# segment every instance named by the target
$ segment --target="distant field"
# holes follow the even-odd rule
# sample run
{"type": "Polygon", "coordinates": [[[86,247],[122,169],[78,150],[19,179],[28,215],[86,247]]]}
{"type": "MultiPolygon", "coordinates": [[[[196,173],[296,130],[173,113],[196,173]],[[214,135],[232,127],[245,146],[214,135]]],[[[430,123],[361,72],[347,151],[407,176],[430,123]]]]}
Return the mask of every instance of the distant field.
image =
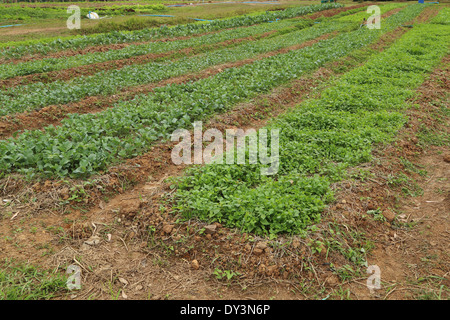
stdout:
{"type": "MultiPolygon", "coordinates": [[[[79,32],[67,30],[66,25],[66,20],[69,15],[66,11],[68,3],[32,3],[4,4],[0,14],[0,25],[21,25],[7,28],[0,28],[0,42],[9,42],[13,36],[15,41],[38,39],[44,37],[69,36],[76,34],[88,34],[105,32],[113,30],[133,30],[164,25],[173,25],[193,22],[193,19],[215,19],[251,13],[263,12],[267,10],[277,10],[297,5],[313,3],[309,1],[285,0],[269,4],[244,4],[236,2],[230,3],[219,3],[185,2],[195,4],[181,7],[169,7],[171,2],[152,1],[134,2],[90,2],[70,3],[79,5],[82,10],[82,28],[79,32]],[[86,19],[86,13],[94,10],[104,19],[97,21],[86,19]],[[173,15],[173,17],[140,16],[146,14],[173,15]]],[[[173,1],[181,4],[184,1],[173,1]]]]}

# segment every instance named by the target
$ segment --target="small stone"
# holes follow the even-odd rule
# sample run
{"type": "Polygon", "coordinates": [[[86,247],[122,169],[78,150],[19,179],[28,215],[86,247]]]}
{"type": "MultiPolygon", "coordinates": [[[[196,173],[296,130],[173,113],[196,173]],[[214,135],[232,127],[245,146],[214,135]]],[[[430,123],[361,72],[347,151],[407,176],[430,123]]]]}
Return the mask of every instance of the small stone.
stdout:
{"type": "Polygon", "coordinates": [[[268,266],[267,269],[267,274],[270,275],[274,275],[278,273],[278,266],[276,265],[271,265],[273,266],[268,266]]]}
{"type": "Polygon", "coordinates": [[[263,250],[267,248],[267,243],[265,242],[258,242],[256,246],[257,249],[259,249],[263,250]]]}
{"type": "Polygon", "coordinates": [[[141,202],[134,200],[128,200],[121,204],[120,211],[123,214],[128,216],[132,216],[136,214],[140,208],[141,204],[141,202]]]}
{"type": "Polygon", "coordinates": [[[67,200],[69,197],[69,188],[65,187],[62,190],[61,188],[60,194],[63,200],[67,200]]]}
{"type": "Polygon", "coordinates": [[[209,225],[204,227],[206,235],[207,234],[214,234],[216,231],[217,226],[214,223],[213,225],[209,225]]]}
{"type": "Polygon", "coordinates": [[[339,283],[339,278],[337,276],[333,275],[332,275],[325,280],[327,284],[331,285],[335,285],[339,283]]]}
{"type": "Polygon", "coordinates": [[[256,247],[253,251],[254,254],[258,256],[262,254],[264,251],[261,249],[257,248],[256,247]]]}
{"type": "Polygon", "coordinates": [[[167,224],[163,226],[163,232],[167,234],[168,234],[172,233],[174,226],[174,225],[167,224]]]}
{"type": "Polygon", "coordinates": [[[197,260],[193,260],[191,263],[191,267],[195,270],[198,270],[200,266],[199,267],[199,262],[197,260]]]}
{"type": "Polygon", "coordinates": [[[390,222],[394,221],[395,217],[395,213],[393,213],[393,212],[389,210],[384,210],[386,211],[382,211],[384,212],[382,213],[384,217],[385,217],[388,222],[390,222]]]}

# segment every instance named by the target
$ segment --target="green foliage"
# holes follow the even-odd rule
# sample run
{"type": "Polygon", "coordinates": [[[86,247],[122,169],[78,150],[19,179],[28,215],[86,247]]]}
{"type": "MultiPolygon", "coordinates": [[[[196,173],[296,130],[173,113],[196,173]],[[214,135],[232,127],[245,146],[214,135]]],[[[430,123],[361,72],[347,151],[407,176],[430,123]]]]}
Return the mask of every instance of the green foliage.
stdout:
{"type": "MultiPolygon", "coordinates": [[[[306,27],[312,24],[312,20],[306,20],[303,22],[294,21],[290,19],[270,24],[263,23],[245,28],[232,29],[183,40],[163,42],[161,41],[152,42],[136,45],[134,44],[121,49],[90,53],[71,57],[55,58],[47,58],[19,63],[7,63],[0,65],[0,79],[4,79],[19,76],[37,73],[47,72],[71,68],[84,65],[114,60],[126,59],[137,56],[145,55],[149,53],[157,54],[172,51],[179,51],[186,48],[194,48],[194,50],[198,50],[208,45],[211,45],[228,40],[249,37],[251,36],[256,38],[264,33],[272,31],[279,31],[272,36],[276,37],[282,34],[291,32],[302,29],[300,25],[306,27]]],[[[340,25],[328,25],[328,28],[320,28],[321,33],[340,28],[340,25]]],[[[312,30],[312,34],[317,34],[316,30],[312,30]]]]}
{"type": "Polygon", "coordinates": [[[94,26],[87,28],[82,29],[82,34],[92,34],[105,33],[118,30],[125,31],[142,30],[140,29],[158,27],[161,23],[154,19],[144,19],[137,17],[133,17],[122,22],[118,22],[109,20],[100,21],[99,23],[94,26]]]}
{"type": "MultiPolygon", "coordinates": [[[[406,120],[400,112],[405,106],[404,101],[411,96],[411,91],[423,81],[423,74],[431,70],[449,50],[445,44],[449,41],[448,28],[423,25],[408,33],[391,48],[369,60],[365,65],[344,75],[336,85],[324,90],[320,99],[307,101],[293,111],[274,120],[268,125],[268,129],[281,128],[280,147],[280,168],[276,177],[258,177],[258,166],[212,165],[191,169],[178,185],[178,210],[188,218],[195,216],[208,221],[218,220],[227,225],[258,233],[295,233],[319,219],[322,208],[331,198],[328,190],[330,183],[341,179],[340,170],[369,160],[373,144],[389,141],[406,120]],[[288,203],[288,209],[277,202],[288,203]]],[[[359,253],[349,249],[346,253],[351,261],[360,259],[359,253]]],[[[383,217],[378,212],[374,212],[375,218],[383,217]]]]}
{"type": "Polygon", "coordinates": [[[377,210],[369,210],[368,209],[367,214],[372,215],[375,221],[385,222],[387,221],[382,212],[380,208],[375,209],[377,210]]]}
{"type": "Polygon", "coordinates": [[[240,275],[240,273],[239,272],[235,272],[231,270],[223,270],[216,268],[213,273],[213,275],[215,275],[218,280],[225,280],[230,281],[234,278],[240,275]]]}
{"type": "MultiPolygon", "coordinates": [[[[64,19],[68,17],[67,8],[63,6],[45,7],[30,7],[17,5],[7,6],[0,6],[0,20],[23,20],[25,21],[39,19],[50,19],[59,18],[64,19]]],[[[119,15],[141,13],[152,13],[165,11],[166,7],[162,4],[154,4],[150,5],[115,5],[98,8],[94,7],[81,7],[81,14],[84,18],[90,11],[99,13],[101,16],[108,15],[119,15]]]]}
{"type": "MultiPolygon", "coordinates": [[[[365,17],[366,21],[373,13],[367,13],[367,7],[363,7],[364,11],[358,10],[357,14],[342,16],[344,17],[336,16],[336,20],[343,22],[348,22],[361,23],[365,17]]],[[[399,8],[407,5],[407,3],[391,3],[387,4],[379,5],[381,15],[391,10],[399,8]]]]}
{"type": "MultiPolygon", "coordinates": [[[[406,120],[401,111],[406,107],[405,100],[411,97],[414,89],[423,81],[424,77],[448,51],[449,34],[447,25],[418,25],[406,34],[390,49],[374,57],[365,65],[348,73],[332,86],[324,91],[319,99],[306,101],[289,113],[271,121],[267,129],[282,128],[280,139],[280,167],[276,176],[264,176],[260,174],[261,165],[209,165],[190,170],[178,183],[175,208],[186,218],[196,217],[208,221],[219,221],[225,225],[260,234],[299,233],[318,221],[325,205],[334,198],[329,184],[341,180],[345,168],[370,160],[372,145],[389,141],[406,120]]],[[[133,157],[147,150],[153,141],[168,138],[175,128],[189,127],[192,123],[215,113],[227,111],[235,104],[272,89],[322,65],[328,61],[333,61],[373,42],[381,35],[412,19],[424,9],[422,5],[412,5],[385,20],[383,30],[357,29],[317,43],[310,47],[260,60],[239,68],[228,69],[212,77],[195,82],[158,88],[151,94],[137,97],[133,100],[118,103],[115,107],[96,114],[72,115],[56,128],[49,126],[43,131],[29,131],[0,143],[0,169],[5,172],[40,172],[47,175],[84,177],[104,169],[109,165],[125,158],[133,157]]],[[[262,52],[302,42],[332,29],[332,24],[323,24],[236,47],[232,50],[228,48],[202,56],[197,60],[187,59],[165,64],[153,64],[144,75],[156,79],[166,73],[170,76],[188,70],[217,64],[221,61],[233,61],[262,52]]],[[[128,79],[124,72],[121,76],[130,81],[139,76],[133,72],[128,79]]],[[[359,255],[349,249],[348,256],[358,260],[359,255]]],[[[94,89],[96,84],[83,79],[94,89]]],[[[99,86],[107,86],[108,82],[100,82],[99,86]]],[[[24,98],[28,92],[21,90],[24,98]]]]}
{"type": "Polygon", "coordinates": [[[75,49],[104,44],[133,42],[146,41],[166,37],[178,37],[199,34],[229,28],[234,28],[244,26],[249,26],[279,19],[287,19],[342,6],[342,4],[329,3],[331,4],[321,4],[288,8],[284,10],[271,12],[269,11],[262,13],[215,20],[207,23],[201,22],[192,23],[170,27],[164,27],[147,29],[130,32],[124,31],[120,32],[114,31],[104,34],[88,36],[70,37],[67,39],[50,39],[42,41],[34,41],[23,44],[7,43],[4,50],[0,52],[0,57],[14,58],[33,53],[47,53],[51,51],[63,50],[68,48],[75,49]]]}

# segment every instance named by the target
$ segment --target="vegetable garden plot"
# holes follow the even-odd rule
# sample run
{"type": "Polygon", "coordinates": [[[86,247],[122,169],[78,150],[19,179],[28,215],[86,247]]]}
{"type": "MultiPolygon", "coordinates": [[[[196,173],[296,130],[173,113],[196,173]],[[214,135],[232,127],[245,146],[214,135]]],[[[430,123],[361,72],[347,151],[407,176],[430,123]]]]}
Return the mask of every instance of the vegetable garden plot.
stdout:
{"type": "Polygon", "coordinates": [[[55,104],[62,104],[76,101],[89,96],[113,94],[121,89],[159,81],[202,70],[212,66],[252,58],[257,55],[289,47],[320,36],[346,27],[346,24],[341,25],[329,23],[303,30],[293,32],[275,37],[265,38],[261,40],[241,44],[236,47],[220,49],[213,52],[193,57],[186,57],[179,60],[159,63],[151,62],[143,65],[133,66],[127,66],[119,70],[109,70],[98,73],[92,76],[75,78],[67,82],[59,81],[45,84],[40,82],[13,88],[0,92],[0,101],[3,105],[0,109],[0,115],[19,112],[29,109],[55,104]]]}
{"type": "Polygon", "coordinates": [[[314,70],[328,61],[332,61],[368,44],[373,42],[384,33],[417,16],[424,7],[419,5],[413,5],[386,19],[383,30],[368,30],[362,29],[342,34],[332,39],[323,41],[305,49],[275,56],[235,69],[229,69],[213,77],[192,83],[158,88],[152,94],[120,103],[115,107],[94,115],[72,115],[57,128],[48,127],[43,131],[35,131],[25,132],[16,139],[9,139],[0,143],[0,167],[4,173],[13,171],[26,172],[40,172],[51,175],[76,177],[87,176],[105,168],[110,164],[120,159],[133,157],[146,150],[152,142],[165,138],[176,128],[187,127],[195,120],[202,119],[214,113],[226,111],[234,105],[293,79],[306,72],[314,70]]]}
{"type": "MultiPolygon", "coordinates": [[[[154,42],[139,44],[133,44],[121,49],[110,50],[105,52],[98,52],[59,58],[47,58],[19,63],[7,63],[0,65],[0,79],[6,79],[14,77],[38,73],[62,70],[85,65],[104,62],[113,60],[126,59],[151,53],[153,54],[177,51],[188,48],[198,48],[202,46],[217,44],[221,42],[249,37],[257,37],[269,32],[289,32],[293,29],[300,29],[305,28],[314,24],[311,20],[286,19],[275,23],[263,23],[247,27],[221,31],[217,33],[202,35],[198,37],[175,41],[161,42],[154,42]]],[[[340,21],[347,16],[356,14],[359,17],[364,7],[342,12],[339,16],[322,19],[321,23],[337,20],[335,23],[341,22],[356,23],[360,22],[361,18],[340,21]]],[[[401,4],[390,5],[381,6],[381,14],[404,5],[401,4]]],[[[367,13],[363,12],[366,17],[367,13]]]]}
{"type": "Polygon", "coordinates": [[[79,49],[89,46],[106,44],[145,41],[166,37],[178,37],[199,34],[222,29],[249,26],[278,19],[282,20],[300,16],[324,10],[342,7],[341,4],[330,3],[307,6],[288,8],[284,10],[253,15],[247,15],[217,20],[206,23],[194,23],[169,27],[154,28],[130,32],[112,32],[103,34],[88,36],[82,36],[64,40],[59,39],[46,41],[32,41],[31,44],[17,45],[0,51],[0,57],[9,58],[15,58],[30,54],[40,53],[44,54],[53,51],[68,49],[79,49]]]}

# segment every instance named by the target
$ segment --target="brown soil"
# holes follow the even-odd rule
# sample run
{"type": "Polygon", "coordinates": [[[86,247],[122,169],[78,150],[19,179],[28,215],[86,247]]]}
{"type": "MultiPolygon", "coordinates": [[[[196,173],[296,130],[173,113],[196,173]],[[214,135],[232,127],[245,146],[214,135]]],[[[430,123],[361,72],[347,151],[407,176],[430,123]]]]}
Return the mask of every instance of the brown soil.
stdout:
{"type": "MultiPolygon", "coordinates": [[[[65,225],[58,216],[41,214],[37,217],[45,226],[62,226],[65,231],[55,234],[47,230],[26,237],[21,233],[14,237],[15,244],[20,244],[22,249],[18,250],[7,244],[4,249],[10,258],[13,249],[18,256],[37,249],[38,253],[29,256],[29,260],[53,267],[59,266],[63,269],[69,263],[81,265],[83,277],[83,290],[70,297],[74,299],[112,299],[108,289],[111,282],[115,292],[122,291],[118,299],[249,299],[309,299],[315,297],[304,292],[305,280],[324,286],[334,299],[339,298],[335,291],[342,283],[327,268],[321,267],[320,258],[311,265],[298,264],[295,271],[310,266],[314,272],[300,272],[303,276],[297,279],[286,276],[280,271],[291,267],[275,264],[282,259],[280,251],[268,251],[257,256],[253,252],[257,243],[249,246],[245,235],[239,236],[219,226],[211,236],[198,234],[204,224],[194,221],[189,222],[195,232],[191,235],[182,234],[183,227],[178,225],[169,233],[162,231],[164,227],[168,232],[171,228],[164,215],[160,216],[147,211],[153,200],[137,201],[157,191],[157,183],[147,186],[147,194],[141,196],[128,194],[121,197],[120,202],[112,201],[85,215],[87,222],[79,219],[81,212],[65,213],[64,218],[75,221],[65,225]],[[210,264],[212,258],[233,257],[234,253],[248,264],[260,264],[256,271],[238,270],[243,273],[230,284],[217,280],[212,274],[218,264],[210,264]],[[150,238],[140,230],[139,220],[131,220],[138,215],[151,219],[157,232],[150,238]],[[175,245],[173,252],[168,254],[160,247],[147,246],[150,241],[165,241],[167,246],[175,245]],[[84,244],[95,233],[103,238],[98,246],[84,244]],[[39,243],[50,243],[49,249],[31,245],[33,240],[39,243]],[[64,245],[58,245],[58,240],[68,236],[73,240],[64,240],[64,245]],[[270,255],[274,262],[265,264],[270,255]],[[112,224],[111,216],[117,221],[112,224]],[[108,242],[108,234],[113,234],[108,242]],[[213,249],[211,243],[218,248],[213,249]]],[[[375,262],[381,267],[383,280],[388,288],[395,279],[396,286],[391,287],[379,298],[409,298],[404,292],[428,289],[422,285],[412,284],[402,287],[398,279],[403,273],[396,268],[386,266],[390,262],[396,266],[399,259],[405,253],[417,260],[420,266],[427,266],[428,260],[423,261],[417,251],[430,256],[438,254],[445,259],[448,230],[448,218],[435,213],[436,206],[445,205],[448,213],[448,201],[442,202],[441,197],[434,192],[432,198],[427,198],[426,188],[423,198],[435,202],[428,204],[424,202],[424,210],[434,213],[431,217],[425,212],[420,211],[418,218],[431,228],[424,226],[411,230],[392,230],[394,224],[381,225],[372,221],[360,220],[361,213],[380,204],[383,208],[391,204],[391,197],[384,197],[390,190],[385,186],[380,186],[381,176],[387,172],[395,173],[400,167],[393,170],[383,165],[373,164],[377,182],[356,184],[349,186],[344,184],[338,195],[339,201],[330,210],[330,215],[350,228],[357,227],[369,232],[376,238],[380,238],[376,246],[381,248],[381,258],[377,248],[369,258],[370,263],[375,262]],[[424,244],[420,231],[433,229],[434,239],[426,239],[428,246],[421,248],[424,244]],[[369,193],[378,195],[374,202],[358,203],[356,199],[369,193]],[[382,255],[384,250],[390,252],[389,261],[382,255]],[[439,235],[438,229],[444,231],[439,235]]],[[[445,184],[443,178],[448,176],[443,157],[432,150],[426,161],[430,167],[426,168],[440,188],[445,184]]],[[[377,295],[370,296],[363,280],[357,279],[343,284],[351,290],[350,298],[377,298],[377,295]]],[[[406,152],[405,156],[411,157],[411,142],[405,141],[401,149],[392,147],[393,157],[383,150],[378,151],[390,161],[398,162],[399,153],[406,152]]],[[[438,260],[439,265],[433,267],[434,271],[426,274],[444,278],[448,268],[448,262],[438,260]]],[[[288,248],[294,252],[300,248],[308,250],[301,239],[294,239],[288,248]]],[[[21,219],[20,214],[10,221],[21,219]]],[[[300,251],[304,257],[310,253],[300,251]]],[[[428,178],[421,184],[426,185],[428,178]]]]}

